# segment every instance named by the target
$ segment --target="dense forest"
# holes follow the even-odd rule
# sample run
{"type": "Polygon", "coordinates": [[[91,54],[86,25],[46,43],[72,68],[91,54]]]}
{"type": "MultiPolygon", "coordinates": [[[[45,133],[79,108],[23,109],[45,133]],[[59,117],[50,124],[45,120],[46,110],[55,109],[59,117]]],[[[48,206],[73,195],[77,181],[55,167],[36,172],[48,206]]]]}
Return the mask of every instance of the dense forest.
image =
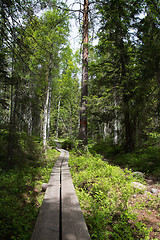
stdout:
{"type": "MultiPolygon", "coordinates": [[[[79,54],[73,54],[68,38],[69,32],[69,18],[73,17],[72,12],[65,3],[41,1],[21,1],[1,1],[1,8],[1,80],[1,94],[0,99],[1,117],[0,122],[1,136],[5,135],[7,139],[8,149],[7,148],[8,160],[12,162],[14,144],[16,144],[16,139],[23,133],[43,139],[44,148],[50,136],[77,139],[79,126],[80,86],[80,81],[78,72],[79,54]]],[[[85,95],[85,100],[88,129],[87,133],[88,139],[101,140],[109,139],[115,144],[122,145],[127,153],[149,142],[153,144],[158,144],[159,138],[159,63],[160,59],[159,52],[159,1],[99,1],[90,4],[88,26],[89,43],[84,43],[89,50],[88,75],[87,89],[85,95]],[[90,39],[96,23],[99,29],[97,31],[98,45],[93,47],[90,39]]],[[[84,20],[80,17],[80,21],[84,20]]]]}
{"type": "MultiPolygon", "coordinates": [[[[39,190],[35,191],[34,187],[41,184],[44,178],[47,182],[53,161],[58,155],[55,149],[55,140],[59,139],[63,140],[63,147],[77,151],[79,155],[86,155],[88,151],[95,156],[100,153],[103,159],[108,158],[115,164],[148,174],[160,179],[160,4],[159,0],[114,0],[88,1],[30,0],[0,0],[0,168],[1,194],[4,198],[0,201],[1,209],[1,214],[0,224],[2,228],[0,235],[1,240],[10,239],[14,240],[23,239],[29,239],[30,233],[23,235],[25,231],[31,231],[31,225],[24,231],[24,224],[12,235],[13,228],[17,229],[17,217],[13,218],[14,212],[18,212],[19,218],[22,224],[21,207],[26,207],[26,214],[32,212],[30,223],[34,221],[37,211],[33,206],[41,204],[42,199],[35,200],[39,190]],[[71,23],[76,20],[79,33],[79,48],[74,52],[69,39],[71,23]],[[9,208],[10,202],[16,202],[23,199],[23,203],[13,209],[9,208]],[[10,225],[11,218],[15,220],[14,227],[10,225]],[[5,219],[6,212],[10,212],[9,217],[5,219]],[[10,186],[12,190],[6,190],[6,185],[10,186]]],[[[118,236],[103,237],[97,233],[92,239],[123,239],[118,236]]],[[[127,239],[142,239],[137,235],[127,239]]],[[[142,238],[147,240],[152,238],[142,238]]]]}

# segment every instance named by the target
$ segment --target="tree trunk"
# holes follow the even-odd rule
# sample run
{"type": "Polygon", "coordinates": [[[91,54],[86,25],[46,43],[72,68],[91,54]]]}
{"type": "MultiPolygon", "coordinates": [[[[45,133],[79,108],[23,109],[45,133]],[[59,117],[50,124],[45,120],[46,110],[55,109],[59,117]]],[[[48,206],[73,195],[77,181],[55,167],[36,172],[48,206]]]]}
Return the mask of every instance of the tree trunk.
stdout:
{"type": "Polygon", "coordinates": [[[114,100],[115,112],[114,127],[114,135],[113,133],[114,137],[114,143],[117,144],[118,142],[118,120],[117,111],[116,106],[117,108],[117,102],[116,95],[115,93],[114,100]]]}
{"type": "Polygon", "coordinates": [[[160,121],[160,69],[158,72],[157,70],[156,77],[158,88],[158,101],[157,106],[158,120],[158,124],[160,121]]]}
{"type": "MultiPolygon", "coordinates": [[[[11,91],[10,102],[11,100],[10,107],[10,119],[9,130],[8,145],[8,155],[7,157],[8,161],[8,165],[10,165],[11,164],[13,160],[12,161],[13,155],[13,143],[14,129],[16,129],[12,126],[14,126],[13,121],[13,93],[14,89],[13,85],[13,81],[12,79],[11,87],[11,91]]],[[[12,74],[13,76],[13,73],[12,74]]]]}
{"type": "Polygon", "coordinates": [[[33,127],[32,124],[32,104],[30,104],[28,111],[28,133],[31,137],[32,133],[32,129],[33,127]]]}
{"type": "Polygon", "coordinates": [[[61,93],[59,99],[58,104],[58,108],[57,121],[56,135],[57,139],[58,137],[59,125],[60,111],[61,97],[61,93]]]}
{"type": "Polygon", "coordinates": [[[73,132],[73,124],[72,117],[73,119],[72,114],[72,109],[71,102],[69,102],[70,116],[70,125],[69,129],[70,127],[69,131],[71,136],[71,139],[73,139],[73,134],[72,136],[73,132]]]}
{"type": "Polygon", "coordinates": [[[123,97],[124,111],[124,118],[125,134],[125,144],[124,149],[125,147],[125,152],[131,152],[133,149],[132,135],[131,126],[129,113],[128,98],[124,93],[123,97]]]}
{"type": "MultiPolygon", "coordinates": [[[[8,155],[7,157],[8,161],[8,165],[12,164],[13,160],[13,145],[15,130],[15,112],[14,95],[14,86],[13,79],[14,71],[14,67],[15,55],[13,50],[12,54],[12,60],[11,71],[12,75],[11,80],[10,97],[10,118],[9,129],[8,146],[8,155]]],[[[14,33],[12,37],[13,44],[13,48],[14,50],[15,44],[15,38],[14,33]]],[[[13,19],[11,15],[12,24],[14,25],[13,19]]],[[[3,2],[2,4],[2,11],[3,9],[3,2]]]]}
{"type": "MultiPolygon", "coordinates": [[[[123,86],[124,90],[123,95],[123,100],[124,110],[123,108],[124,114],[124,118],[125,136],[125,144],[124,148],[126,152],[130,152],[134,150],[135,144],[133,134],[132,124],[130,116],[129,101],[128,92],[127,94],[128,88],[126,82],[125,85],[123,86]]],[[[124,48],[123,37],[121,40],[121,60],[122,74],[122,78],[125,79],[126,77],[126,68],[124,48]]],[[[123,81],[125,82],[127,81],[123,81]]]]}
{"type": "Polygon", "coordinates": [[[51,84],[50,82],[49,96],[48,112],[47,115],[47,140],[49,140],[50,128],[50,119],[51,105],[52,97],[51,99],[52,95],[52,89],[51,84]]]}
{"type": "Polygon", "coordinates": [[[88,95],[88,2],[89,4],[88,0],[84,0],[83,20],[83,47],[82,66],[82,74],[81,93],[81,97],[80,116],[80,123],[79,136],[79,140],[81,140],[83,145],[87,145],[87,117],[86,106],[87,102],[86,98],[88,95]]]}
{"type": "Polygon", "coordinates": [[[44,104],[43,120],[43,146],[45,152],[47,145],[47,130],[48,114],[49,98],[50,92],[51,76],[51,68],[49,67],[46,76],[47,74],[46,79],[46,96],[44,104]]]}

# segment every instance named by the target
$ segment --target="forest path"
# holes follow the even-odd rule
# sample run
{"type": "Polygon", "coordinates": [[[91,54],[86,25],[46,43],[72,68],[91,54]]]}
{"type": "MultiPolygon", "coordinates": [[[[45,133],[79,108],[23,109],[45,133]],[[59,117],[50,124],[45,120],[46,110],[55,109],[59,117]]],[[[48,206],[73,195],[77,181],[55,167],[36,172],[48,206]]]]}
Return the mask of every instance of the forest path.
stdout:
{"type": "Polygon", "coordinates": [[[58,149],[61,153],[58,159],[53,168],[48,185],[44,198],[31,238],[31,240],[90,240],[90,238],[86,224],[82,213],[76,193],[73,184],[71,176],[69,169],[68,161],[69,157],[69,152],[63,149],[58,149]]]}

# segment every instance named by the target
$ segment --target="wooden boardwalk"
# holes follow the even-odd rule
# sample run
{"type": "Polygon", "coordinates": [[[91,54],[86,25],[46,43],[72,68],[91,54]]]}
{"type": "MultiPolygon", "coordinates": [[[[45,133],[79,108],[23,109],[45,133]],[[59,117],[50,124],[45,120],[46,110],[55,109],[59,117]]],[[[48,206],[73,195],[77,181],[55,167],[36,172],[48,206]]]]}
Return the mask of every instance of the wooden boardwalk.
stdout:
{"type": "Polygon", "coordinates": [[[31,238],[31,240],[89,240],[91,239],[89,235],[87,227],[83,216],[75,190],[73,185],[72,180],[69,169],[68,163],[69,155],[68,151],[60,149],[61,153],[56,163],[53,168],[48,185],[44,198],[31,238]]]}

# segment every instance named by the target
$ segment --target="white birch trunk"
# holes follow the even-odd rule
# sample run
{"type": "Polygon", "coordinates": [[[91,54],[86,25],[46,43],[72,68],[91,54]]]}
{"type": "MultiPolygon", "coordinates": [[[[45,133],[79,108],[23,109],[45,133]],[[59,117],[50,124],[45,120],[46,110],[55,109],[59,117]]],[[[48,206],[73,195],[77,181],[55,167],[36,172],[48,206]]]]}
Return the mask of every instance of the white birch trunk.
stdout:
{"type": "Polygon", "coordinates": [[[60,111],[61,97],[61,95],[60,95],[58,103],[58,108],[57,121],[56,135],[57,139],[58,137],[59,125],[60,111]]]}
{"type": "Polygon", "coordinates": [[[32,104],[29,105],[28,114],[28,133],[31,137],[32,133],[32,104]]]}
{"type": "Polygon", "coordinates": [[[103,134],[103,140],[105,141],[106,140],[107,132],[107,127],[106,123],[104,123],[103,134]]]}
{"type": "Polygon", "coordinates": [[[71,103],[69,102],[70,116],[70,131],[69,131],[71,136],[71,140],[73,138],[72,134],[73,130],[72,125],[73,125],[72,116],[72,110],[71,103]]]}
{"type": "Polygon", "coordinates": [[[47,128],[48,118],[48,114],[49,98],[50,92],[51,76],[51,69],[49,68],[47,72],[46,81],[46,86],[47,84],[46,89],[47,87],[46,92],[46,98],[44,104],[43,119],[43,144],[44,150],[46,150],[47,144],[47,128]]]}
{"type": "Polygon", "coordinates": [[[47,91],[44,107],[44,113],[43,128],[43,145],[44,149],[46,149],[47,141],[47,118],[48,114],[46,113],[48,113],[48,109],[49,95],[49,90],[47,86],[47,91]]]}
{"type": "MultiPolygon", "coordinates": [[[[117,134],[118,130],[118,121],[117,110],[116,108],[115,110],[115,114],[114,127],[114,143],[117,144],[118,142],[118,132],[117,134]]],[[[116,97],[115,95],[114,102],[115,108],[117,107],[117,104],[116,97]]]]}
{"type": "Polygon", "coordinates": [[[50,86],[50,88],[49,92],[50,90],[49,95],[49,102],[48,107],[48,111],[47,115],[48,113],[47,120],[47,140],[49,140],[50,126],[50,118],[51,106],[51,102],[52,98],[51,100],[52,92],[52,90],[50,86]]]}

